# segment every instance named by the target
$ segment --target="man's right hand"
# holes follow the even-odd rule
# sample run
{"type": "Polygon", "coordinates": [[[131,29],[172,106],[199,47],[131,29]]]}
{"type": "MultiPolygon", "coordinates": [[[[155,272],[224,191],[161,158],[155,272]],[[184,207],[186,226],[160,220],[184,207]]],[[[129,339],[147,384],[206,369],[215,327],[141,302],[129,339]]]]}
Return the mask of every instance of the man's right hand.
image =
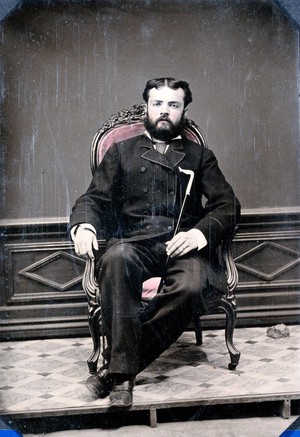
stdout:
{"type": "Polygon", "coordinates": [[[72,237],[74,244],[76,254],[83,257],[89,257],[90,259],[94,259],[94,254],[93,249],[98,251],[98,244],[96,236],[92,230],[79,226],[76,232],[72,237]]]}

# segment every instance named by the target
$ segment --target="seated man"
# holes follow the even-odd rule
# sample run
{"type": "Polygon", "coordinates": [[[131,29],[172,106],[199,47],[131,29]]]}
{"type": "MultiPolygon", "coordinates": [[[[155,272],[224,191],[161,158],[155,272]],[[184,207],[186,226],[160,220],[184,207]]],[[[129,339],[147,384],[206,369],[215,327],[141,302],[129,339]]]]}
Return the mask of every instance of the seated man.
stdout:
{"type": "Polygon", "coordinates": [[[111,406],[129,407],[132,403],[132,393],[136,375],[151,363],[179,337],[190,322],[196,309],[205,314],[214,300],[226,292],[226,279],[224,270],[219,263],[216,250],[222,240],[233,232],[240,212],[240,204],[220,170],[213,152],[183,137],[187,107],[193,98],[187,82],[168,78],[148,80],[143,95],[146,105],[145,134],[112,145],[101,162],[86,193],[77,200],[70,219],[71,233],[77,255],[93,257],[93,249],[97,250],[97,235],[100,229],[105,230],[108,239],[106,251],[97,262],[97,277],[100,285],[103,327],[108,346],[105,353],[108,363],[107,369],[89,377],[87,387],[99,397],[109,396],[111,406]],[[153,276],[164,276],[161,293],[157,294],[145,308],[141,310],[142,283],[153,276]],[[194,178],[190,194],[183,203],[187,186],[190,179],[186,174],[193,174],[194,178]],[[202,200],[203,195],[207,199],[204,207],[202,200]],[[179,231],[174,235],[175,227],[179,231]]]}

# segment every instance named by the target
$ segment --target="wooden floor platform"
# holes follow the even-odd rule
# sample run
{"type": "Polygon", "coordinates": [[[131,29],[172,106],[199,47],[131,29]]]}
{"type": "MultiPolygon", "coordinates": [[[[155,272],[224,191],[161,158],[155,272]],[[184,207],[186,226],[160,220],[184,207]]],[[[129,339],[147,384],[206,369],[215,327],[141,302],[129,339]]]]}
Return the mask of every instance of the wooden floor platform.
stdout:
{"type": "MultiPolygon", "coordinates": [[[[193,332],[185,332],[176,343],[157,360],[137,377],[134,393],[134,402],[129,412],[145,411],[149,417],[149,422],[152,427],[157,426],[159,411],[171,409],[236,404],[244,404],[274,402],[278,404],[283,417],[290,417],[292,403],[300,399],[300,325],[289,326],[290,337],[275,340],[266,335],[266,328],[243,328],[235,330],[235,344],[242,354],[240,363],[235,371],[228,370],[229,359],[225,343],[223,330],[204,331],[204,341],[202,347],[196,346],[193,332]]],[[[70,338],[62,339],[22,341],[0,343],[1,362],[0,369],[0,401],[1,417],[15,419],[111,413],[107,399],[94,399],[91,393],[85,388],[84,382],[88,375],[86,361],[91,351],[91,338],[70,338]]]]}

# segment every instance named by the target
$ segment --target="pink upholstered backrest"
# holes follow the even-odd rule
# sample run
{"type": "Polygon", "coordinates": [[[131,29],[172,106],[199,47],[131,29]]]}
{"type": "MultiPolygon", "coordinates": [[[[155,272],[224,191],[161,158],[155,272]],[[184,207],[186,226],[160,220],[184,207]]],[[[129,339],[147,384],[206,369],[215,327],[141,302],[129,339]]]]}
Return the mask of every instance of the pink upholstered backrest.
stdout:
{"type": "Polygon", "coordinates": [[[119,125],[109,130],[103,134],[101,140],[98,145],[96,159],[96,167],[101,162],[106,152],[111,146],[113,144],[143,134],[145,129],[142,121],[136,123],[119,125]]]}

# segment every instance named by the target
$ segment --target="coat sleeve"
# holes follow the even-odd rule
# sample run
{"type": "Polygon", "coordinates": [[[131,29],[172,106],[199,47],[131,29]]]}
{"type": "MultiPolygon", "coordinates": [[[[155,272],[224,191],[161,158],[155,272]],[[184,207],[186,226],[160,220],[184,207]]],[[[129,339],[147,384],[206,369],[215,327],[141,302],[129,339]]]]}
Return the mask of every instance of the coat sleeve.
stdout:
{"type": "Polygon", "coordinates": [[[70,228],[81,223],[90,223],[98,231],[106,231],[109,224],[114,220],[114,216],[116,213],[112,208],[113,200],[115,196],[117,183],[119,172],[118,156],[116,147],[114,144],[106,153],[104,158],[96,170],[92,180],[87,190],[83,195],[79,197],[72,209],[72,213],[70,217],[70,228]]]}
{"type": "Polygon", "coordinates": [[[220,169],[216,158],[213,152],[209,149],[205,149],[202,162],[201,171],[201,184],[202,192],[206,200],[204,217],[196,224],[195,228],[200,230],[205,236],[208,242],[208,246],[215,248],[226,238],[233,234],[235,228],[240,215],[240,205],[239,201],[235,195],[231,186],[226,180],[220,169]]]}

